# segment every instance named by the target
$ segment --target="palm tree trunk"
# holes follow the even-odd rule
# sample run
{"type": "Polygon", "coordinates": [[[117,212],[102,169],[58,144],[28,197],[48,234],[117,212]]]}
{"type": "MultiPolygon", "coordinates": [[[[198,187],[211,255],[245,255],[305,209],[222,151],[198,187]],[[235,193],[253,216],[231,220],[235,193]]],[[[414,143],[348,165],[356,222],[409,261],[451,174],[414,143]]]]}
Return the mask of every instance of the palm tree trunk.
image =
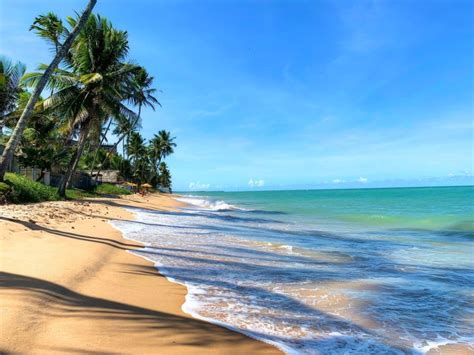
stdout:
{"type": "Polygon", "coordinates": [[[72,176],[75,171],[85,146],[90,129],[90,120],[86,125],[81,131],[76,150],[71,159],[69,163],[66,171],[59,184],[58,189],[58,195],[63,198],[66,197],[66,190],[70,182],[72,176]]]}
{"type": "MultiPolygon", "coordinates": [[[[98,177],[101,171],[101,167],[110,156],[112,154],[111,152],[115,150],[122,140],[126,137],[127,137],[127,146],[129,143],[129,138],[130,132],[134,129],[140,118],[141,114],[141,104],[139,104],[138,114],[137,117],[133,123],[128,131],[123,134],[115,144],[114,143],[113,149],[108,152],[107,152],[105,157],[101,163],[99,168],[98,169],[97,174],[95,180],[97,182],[98,177]]],[[[127,154],[127,160],[128,158],[128,152],[127,154]]]]}
{"type": "Polygon", "coordinates": [[[28,102],[11,135],[0,160],[0,182],[3,181],[6,172],[12,161],[14,153],[29,119],[33,111],[35,105],[41,93],[52,74],[69,50],[73,42],[85,24],[97,1],[98,0],[90,0],[80,19],[61,47],[58,51],[53,60],[45,71],[34,90],[28,102]]]}
{"type": "MultiPolygon", "coordinates": [[[[104,134],[101,138],[99,144],[99,146],[95,153],[93,161],[91,168],[90,175],[92,176],[95,165],[98,155],[99,151],[110,128],[112,121],[111,117],[108,124],[108,125],[104,134]]],[[[97,182],[97,177],[96,180],[97,182]]],[[[100,168],[99,169],[100,171],[100,168]]]]}

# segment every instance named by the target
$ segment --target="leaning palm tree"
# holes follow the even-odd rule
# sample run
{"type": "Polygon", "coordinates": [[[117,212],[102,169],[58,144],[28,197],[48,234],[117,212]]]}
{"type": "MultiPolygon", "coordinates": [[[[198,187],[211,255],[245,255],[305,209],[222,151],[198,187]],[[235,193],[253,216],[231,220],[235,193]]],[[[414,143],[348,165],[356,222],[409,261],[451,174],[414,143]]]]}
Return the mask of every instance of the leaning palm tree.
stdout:
{"type": "Polygon", "coordinates": [[[35,105],[38,100],[41,93],[54,71],[62,60],[66,55],[82,28],[85,24],[95,5],[98,0],[89,0],[88,4],[86,8],[75,25],[58,51],[50,64],[45,70],[34,89],[26,107],[16,125],[5,148],[2,156],[0,159],[0,182],[3,181],[5,173],[12,160],[13,155],[28,121],[28,120],[32,113],[35,105]]]}
{"type": "MultiPolygon", "coordinates": [[[[128,51],[128,39],[127,32],[115,29],[108,20],[97,15],[91,15],[65,60],[65,67],[70,69],[55,69],[49,84],[56,89],[54,94],[45,101],[45,106],[60,112],[60,116],[69,123],[70,128],[78,137],[76,148],[58,188],[58,194],[63,197],[78,163],[90,134],[100,132],[102,126],[107,119],[112,118],[125,117],[131,121],[136,120],[136,114],[126,106],[125,102],[128,98],[131,84],[134,74],[139,68],[135,65],[125,62],[128,51]]],[[[24,81],[31,84],[39,77],[39,73],[29,73],[24,81]]],[[[76,20],[69,18],[68,22],[71,27],[76,26],[76,20]]]]}

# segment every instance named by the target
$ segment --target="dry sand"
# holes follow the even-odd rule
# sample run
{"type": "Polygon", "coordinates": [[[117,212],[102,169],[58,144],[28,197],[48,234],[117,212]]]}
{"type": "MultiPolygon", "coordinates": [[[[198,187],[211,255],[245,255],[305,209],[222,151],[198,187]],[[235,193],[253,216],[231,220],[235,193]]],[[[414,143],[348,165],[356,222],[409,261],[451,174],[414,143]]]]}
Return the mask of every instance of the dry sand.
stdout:
{"type": "Polygon", "coordinates": [[[149,354],[273,354],[282,353],[274,347],[218,326],[192,318],[181,310],[186,292],[185,287],[170,282],[159,274],[151,263],[125,251],[142,247],[138,243],[126,240],[107,221],[114,219],[133,219],[132,215],[122,208],[128,206],[156,209],[172,209],[180,206],[178,202],[166,195],[150,195],[144,198],[137,197],[90,199],[86,201],[69,201],[24,205],[0,206],[0,353],[54,354],[59,353],[116,354],[120,353],[149,354]]]}

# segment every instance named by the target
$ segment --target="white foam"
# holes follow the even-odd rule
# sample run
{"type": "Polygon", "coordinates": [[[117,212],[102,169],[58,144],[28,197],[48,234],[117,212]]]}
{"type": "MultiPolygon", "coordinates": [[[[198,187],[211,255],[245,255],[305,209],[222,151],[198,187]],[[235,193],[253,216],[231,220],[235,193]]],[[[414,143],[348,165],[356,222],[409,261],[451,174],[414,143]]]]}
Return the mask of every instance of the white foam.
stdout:
{"type": "Polygon", "coordinates": [[[291,252],[293,251],[293,246],[289,245],[283,245],[279,246],[280,249],[284,249],[291,252]]]}
{"type": "Polygon", "coordinates": [[[185,197],[176,197],[175,199],[178,201],[184,202],[194,206],[209,210],[217,211],[230,210],[239,210],[241,209],[231,204],[227,204],[225,201],[219,200],[210,200],[196,197],[192,196],[185,197]]]}
{"type": "MultiPolygon", "coordinates": [[[[135,212],[136,221],[111,221],[112,225],[121,230],[125,237],[145,244],[149,248],[131,252],[153,262],[158,269],[168,280],[186,286],[187,294],[182,309],[193,317],[219,325],[271,344],[290,354],[343,353],[397,353],[396,349],[385,343],[385,337],[363,333],[351,326],[340,327],[339,320],[330,315],[306,314],[304,308],[295,313],[293,308],[305,302],[298,293],[298,289],[311,291],[315,288],[306,288],[304,283],[292,284],[291,271],[285,258],[297,258],[292,245],[287,244],[260,242],[261,246],[242,241],[246,234],[234,234],[242,231],[242,223],[235,226],[231,220],[209,219],[208,215],[216,216],[220,213],[156,213],[146,210],[135,212]],[[265,259],[265,253],[252,255],[251,251],[269,250],[269,245],[274,252],[271,258],[265,259]],[[269,277],[273,271],[276,278],[269,277]],[[258,298],[265,298],[263,304],[258,298]],[[247,293],[240,291],[247,288],[247,293]],[[270,274],[266,273],[267,265],[270,274]],[[284,255],[281,259],[276,255],[284,255]]],[[[204,209],[217,211],[234,207],[222,201],[210,201],[190,196],[179,199],[204,209]]],[[[435,346],[444,345],[437,340],[413,345],[414,353],[424,353],[435,346]]],[[[323,265],[312,269],[312,263],[292,264],[299,270],[316,273],[325,270],[323,265]]],[[[251,233],[257,233],[257,224],[250,225],[251,233]]],[[[392,281],[385,283],[393,285],[392,281]]]]}

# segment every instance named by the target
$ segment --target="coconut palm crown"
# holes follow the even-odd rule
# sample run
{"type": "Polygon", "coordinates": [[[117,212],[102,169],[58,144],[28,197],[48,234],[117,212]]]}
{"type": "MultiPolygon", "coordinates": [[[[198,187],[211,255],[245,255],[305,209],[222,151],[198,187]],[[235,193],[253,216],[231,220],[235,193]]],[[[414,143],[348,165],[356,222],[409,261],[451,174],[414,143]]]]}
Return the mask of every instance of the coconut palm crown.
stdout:
{"type": "MultiPolygon", "coordinates": [[[[71,160],[58,191],[61,196],[65,196],[65,190],[77,165],[88,136],[101,131],[101,127],[108,118],[120,120],[136,121],[137,115],[126,106],[127,102],[133,104],[133,94],[135,86],[135,77],[142,71],[139,66],[126,61],[129,49],[127,32],[115,29],[109,21],[101,16],[92,14],[89,18],[64,60],[61,68],[56,69],[48,84],[54,92],[43,104],[45,109],[52,109],[58,112],[64,124],[68,125],[71,132],[79,136],[76,151],[71,160]]],[[[26,74],[24,81],[26,85],[35,85],[42,72],[26,74]]],[[[71,28],[75,26],[77,19],[68,18],[68,23],[71,28]]],[[[39,69],[44,70],[45,66],[41,65],[39,69]]]]}

